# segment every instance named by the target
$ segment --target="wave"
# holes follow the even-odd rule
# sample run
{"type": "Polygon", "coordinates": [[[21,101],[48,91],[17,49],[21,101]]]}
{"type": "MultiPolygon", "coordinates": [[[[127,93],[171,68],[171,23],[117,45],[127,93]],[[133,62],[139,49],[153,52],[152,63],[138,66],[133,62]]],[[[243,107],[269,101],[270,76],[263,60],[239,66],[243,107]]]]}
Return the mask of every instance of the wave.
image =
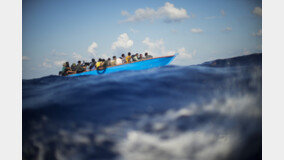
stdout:
{"type": "MultiPolygon", "coordinates": [[[[214,160],[221,159],[258,159],[261,154],[261,145],[259,140],[261,137],[261,104],[252,96],[247,95],[242,97],[228,97],[223,101],[213,100],[210,103],[202,105],[193,105],[177,110],[170,110],[163,114],[149,117],[146,115],[133,124],[135,126],[127,125],[122,129],[126,130],[126,136],[121,139],[119,137],[117,144],[114,149],[120,153],[121,158],[126,160],[135,159],[159,160],[176,159],[182,160],[193,159],[197,160],[210,159],[214,160]],[[257,141],[251,141],[251,139],[258,139],[257,141]],[[242,154],[238,153],[242,150],[242,154]]],[[[118,128],[121,129],[120,125],[118,128]]]]}
{"type": "Polygon", "coordinates": [[[261,99],[262,81],[261,54],[248,55],[250,64],[244,57],[240,58],[222,60],[217,63],[213,61],[199,65],[189,66],[168,66],[149,70],[124,72],[98,76],[67,77],[51,76],[29,80],[23,80],[23,159],[138,159],[181,159],[261,159],[261,99]]]}

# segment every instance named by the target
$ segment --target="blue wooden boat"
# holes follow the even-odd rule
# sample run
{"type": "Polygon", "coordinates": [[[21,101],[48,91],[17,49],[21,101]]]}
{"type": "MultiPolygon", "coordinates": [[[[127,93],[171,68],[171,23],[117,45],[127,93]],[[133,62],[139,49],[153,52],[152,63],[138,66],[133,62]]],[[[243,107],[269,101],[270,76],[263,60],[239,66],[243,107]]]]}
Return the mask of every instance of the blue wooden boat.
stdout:
{"type": "Polygon", "coordinates": [[[149,69],[157,67],[161,67],[170,64],[173,60],[178,54],[173,55],[161,57],[157,57],[136,62],[129,63],[120,65],[112,66],[99,70],[93,70],[75,74],[69,75],[67,75],[71,77],[75,76],[92,75],[94,75],[107,74],[116,72],[125,71],[142,70],[149,69]]]}

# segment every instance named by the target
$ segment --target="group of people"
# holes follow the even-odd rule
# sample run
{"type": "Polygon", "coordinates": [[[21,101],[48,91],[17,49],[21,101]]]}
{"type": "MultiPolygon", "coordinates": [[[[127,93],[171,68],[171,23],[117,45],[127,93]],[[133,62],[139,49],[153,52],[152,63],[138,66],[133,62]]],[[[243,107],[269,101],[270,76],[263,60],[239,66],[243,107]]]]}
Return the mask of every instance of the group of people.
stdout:
{"type": "Polygon", "coordinates": [[[97,62],[95,59],[92,59],[91,62],[85,62],[81,63],[81,61],[78,61],[77,66],[74,62],[70,67],[69,62],[65,62],[62,69],[59,73],[59,75],[64,76],[71,74],[80,73],[97,69],[104,68],[112,66],[120,65],[130,63],[139,61],[152,58],[154,57],[150,55],[146,52],[143,57],[143,54],[139,54],[137,53],[133,55],[129,52],[128,53],[126,57],[125,54],[122,54],[121,57],[119,57],[113,56],[111,61],[111,57],[106,60],[101,58],[99,58],[97,62]]]}

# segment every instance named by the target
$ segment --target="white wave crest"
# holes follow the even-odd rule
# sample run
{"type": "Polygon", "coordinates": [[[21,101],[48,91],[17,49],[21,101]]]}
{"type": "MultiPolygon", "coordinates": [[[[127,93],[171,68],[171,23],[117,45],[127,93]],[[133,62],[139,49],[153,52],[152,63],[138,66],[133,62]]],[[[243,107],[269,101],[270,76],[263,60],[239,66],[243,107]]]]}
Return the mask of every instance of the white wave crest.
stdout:
{"type": "Polygon", "coordinates": [[[220,100],[216,99],[205,105],[192,105],[176,110],[170,110],[165,113],[151,117],[147,116],[143,116],[138,123],[135,124],[139,126],[128,126],[126,134],[124,138],[118,141],[115,149],[119,152],[120,156],[118,159],[125,160],[169,160],[173,159],[180,160],[189,160],[187,159],[200,160],[208,159],[212,160],[223,159],[228,159],[233,152],[236,151],[249,135],[254,134],[259,131],[253,127],[258,127],[261,117],[261,104],[259,96],[245,95],[241,97],[230,97],[220,100]],[[216,115],[211,118],[206,123],[194,124],[191,121],[187,126],[195,125],[195,129],[186,129],[184,132],[177,129],[176,121],[181,118],[189,118],[192,116],[206,115],[207,114],[216,115]],[[153,132],[143,130],[142,128],[150,124],[152,126],[153,132]],[[242,127],[248,127],[245,133],[241,130],[242,127]],[[244,119],[249,120],[245,126],[244,119]]]}

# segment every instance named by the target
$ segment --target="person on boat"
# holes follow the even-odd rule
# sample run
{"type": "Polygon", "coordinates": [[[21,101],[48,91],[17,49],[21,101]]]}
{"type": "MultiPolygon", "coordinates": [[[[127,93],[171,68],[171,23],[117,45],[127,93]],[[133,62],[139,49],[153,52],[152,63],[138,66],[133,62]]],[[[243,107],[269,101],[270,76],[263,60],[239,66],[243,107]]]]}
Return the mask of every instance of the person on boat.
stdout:
{"type": "Polygon", "coordinates": [[[143,54],[140,54],[138,58],[139,61],[144,59],[143,54]]]}
{"type": "Polygon", "coordinates": [[[81,63],[81,61],[78,61],[78,63],[76,67],[76,73],[81,73],[85,71],[81,63]]]}
{"type": "Polygon", "coordinates": [[[102,66],[106,64],[106,60],[104,59],[102,59],[101,67],[102,66]]]}
{"type": "Polygon", "coordinates": [[[69,65],[69,62],[65,62],[65,69],[66,71],[71,69],[69,65]]]}
{"type": "Polygon", "coordinates": [[[66,66],[65,71],[67,75],[70,74],[72,74],[73,73],[71,67],[69,66],[69,62],[66,62],[66,66]]]}
{"type": "Polygon", "coordinates": [[[116,58],[116,62],[115,63],[116,65],[120,65],[123,64],[123,60],[120,56],[120,58],[116,58]]]}
{"type": "Polygon", "coordinates": [[[75,63],[72,64],[70,68],[69,63],[70,62],[66,62],[65,65],[65,69],[64,76],[71,74],[72,74],[76,73],[76,67],[77,67],[75,63]]]}
{"type": "Polygon", "coordinates": [[[138,53],[136,53],[136,54],[132,56],[132,61],[138,61],[138,53]]]}
{"type": "Polygon", "coordinates": [[[111,66],[115,66],[116,64],[116,56],[113,56],[113,60],[111,60],[111,66]]]}
{"type": "Polygon", "coordinates": [[[101,59],[101,60],[99,64],[98,66],[97,64],[97,70],[101,70],[107,68],[107,61],[105,59],[101,59]]]}
{"type": "Polygon", "coordinates": [[[61,71],[60,70],[59,75],[64,76],[66,76],[70,74],[73,74],[73,72],[70,66],[69,67],[69,62],[65,62],[63,65],[63,67],[61,71]]]}
{"type": "Polygon", "coordinates": [[[122,59],[122,63],[125,64],[126,63],[126,59],[125,54],[122,54],[120,58],[122,59]]]}
{"type": "Polygon", "coordinates": [[[72,63],[71,68],[72,71],[76,71],[76,64],[74,63],[72,63]]]}
{"type": "Polygon", "coordinates": [[[145,56],[146,59],[153,58],[153,56],[149,55],[148,54],[146,51],[145,56]]]}
{"type": "Polygon", "coordinates": [[[105,59],[102,59],[99,67],[106,67],[107,65],[107,63],[105,59]]]}
{"type": "Polygon", "coordinates": [[[96,68],[100,67],[102,63],[102,59],[100,57],[98,61],[96,64],[96,68]]]}
{"type": "Polygon", "coordinates": [[[64,71],[66,67],[66,62],[64,62],[62,66],[62,71],[64,71]]]}
{"type": "Polygon", "coordinates": [[[62,69],[59,73],[60,76],[65,76],[66,63],[63,63],[62,68],[62,69]]]}
{"type": "Polygon", "coordinates": [[[84,71],[87,71],[88,68],[90,64],[91,63],[83,61],[83,65],[82,66],[84,69],[84,71]]]}
{"type": "Polygon", "coordinates": [[[91,70],[96,68],[96,62],[94,58],[91,60],[91,62],[89,68],[91,70]]]}
{"type": "Polygon", "coordinates": [[[105,63],[106,63],[106,66],[111,66],[111,59],[109,57],[105,63]]]}
{"type": "Polygon", "coordinates": [[[129,53],[128,51],[128,56],[126,58],[126,63],[130,63],[132,58],[131,55],[130,51],[129,53]]]}
{"type": "Polygon", "coordinates": [[[72,71],[69,65],[69,62],[65,62],[63,65],[63,67],[61,73],[62,76],[65,76],[71,73],[72,71]]]}
{"type": "Polygon", "coordinates": [[[133,58],[135,55],[134,53],[132,56],[131,54],[131,61],[133,62],[134,61],[133,58]]]}

